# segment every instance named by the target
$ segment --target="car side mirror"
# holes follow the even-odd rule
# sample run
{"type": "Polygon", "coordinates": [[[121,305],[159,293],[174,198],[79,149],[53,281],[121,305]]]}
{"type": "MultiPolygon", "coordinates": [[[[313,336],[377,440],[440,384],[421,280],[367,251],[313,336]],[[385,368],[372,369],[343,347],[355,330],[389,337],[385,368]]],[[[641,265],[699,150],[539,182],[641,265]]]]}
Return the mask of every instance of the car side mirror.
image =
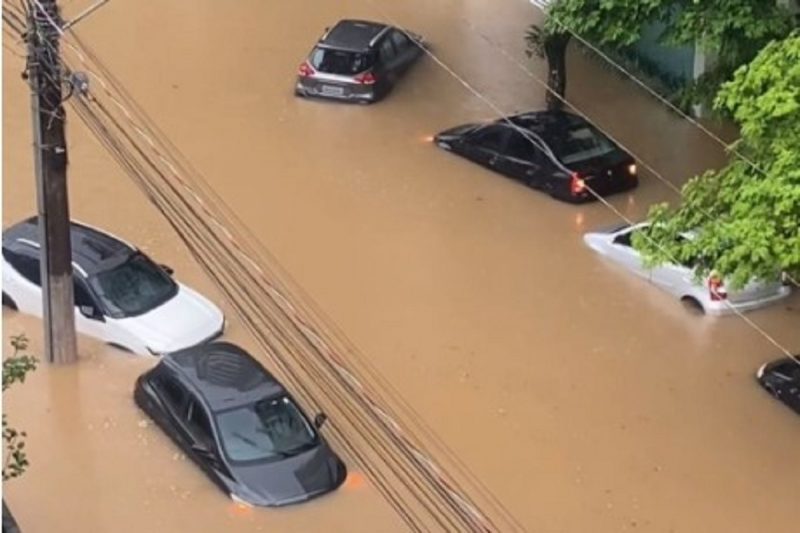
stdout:
{"type": "Polygon", "coordinates": [[[174,269],[171,267],[165,264],[162,264],[158,266],[160,266],[162,270],[164,270],[168,275],[172,276],[174,273],[174,269]]]}
{"type": "Polygon", "coordinates": [[[315,416],[315,417],[313,422],[316,429],[320,429],[325,423],[326,422],[328,417],[325,413],[320,413],[315,416]]]}
{"type": "Polygon", "coordinates": [[[104,321],[103,315],[96,307],[89,305],[81,305],[79,308],[80,313],[87,318],[95,320],[104,321]]]}

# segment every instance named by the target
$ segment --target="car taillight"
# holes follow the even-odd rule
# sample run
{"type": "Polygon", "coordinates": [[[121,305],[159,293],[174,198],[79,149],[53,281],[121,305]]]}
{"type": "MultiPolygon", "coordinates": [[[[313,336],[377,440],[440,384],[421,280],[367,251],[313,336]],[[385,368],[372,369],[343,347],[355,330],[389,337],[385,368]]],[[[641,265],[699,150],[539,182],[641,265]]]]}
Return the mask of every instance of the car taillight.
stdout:
{"type": "Polygon", "coordinates": [[[712,275],[708,280],[708,285],[709,295],[712,301],[721,301],[727,299],[727,293],[723,283],[722,279],[715,275],[712,275]]]}
{"type": "Polygon", "coordinates": [[[298,71],[298,75],[302,77],[309,77],[313,76],[316,72],[307,62],[303,62],[299,67],[298,71]]]}
{"type": "Polygon", "coordinates": [[[584,179],[577,173],[572,173],[570,181],[570,192],[573,196],[577,196],[585,192],[586,186],[584,179]]]}
{"type": "Polygon", "coordinates": [[[376,83],[377,79],[372,72],[367,72],[362,74],[355,76],[355,80],[359,83],[365,85],[371,85],[376,83]]]}

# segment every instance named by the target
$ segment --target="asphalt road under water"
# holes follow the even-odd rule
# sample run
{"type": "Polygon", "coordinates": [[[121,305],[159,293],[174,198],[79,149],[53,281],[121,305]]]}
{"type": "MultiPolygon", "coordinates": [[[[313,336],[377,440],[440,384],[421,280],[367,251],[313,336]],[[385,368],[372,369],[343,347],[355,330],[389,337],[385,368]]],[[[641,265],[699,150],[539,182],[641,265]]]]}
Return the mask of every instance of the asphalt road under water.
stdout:
{"type": "MultiPolygon", "coordinates": [[[[367,1],[269,3],[253,0],[164,0],[155,4],[116,0],[79,25],[80,33],[225,201],[426,422],[530,531],[794,532],[800,429],[798,418],[755,386],[753,371],[778,353],[740,319],[694,317],[665,294],[596,257],[579,239],[583,232],[618,220],[603,205],[567,206],[434,148],[425,137],[450,126],[493,116],[492,110],[430,59],[424,59],[383,103],[371,107],[334,105],[297,99],[291,94],[296,68],[322,30],[341,18],[390,18],[429,39],[437,56],[508,113],[542,106],[544,90],[481,36],[487,36],[542,77],[544,66],[524,58],[522,34],[540,13],[523,0],[379,3],[367,1]]],[[[82,363],[74,368],[40,368],[27,383],[3,396],[13,422],[28,431],[32,466],[23,478],[5,484],[6,497],[24,531],[403,531],[402,524],[369,485],[352,482],[338,492],[305,505],[279,510],[239,510],[163,437],[132,404],[134,378],[152,364],[81,339],[82,363]]],[[[231,317],[228,337],[253,349],[252,341],[172,230],[74,117],[69,123],[72,216],[115,232],[176,269],[178,278],[214,298],[231,317]]],[[[570,100],[675,184],[725,160],[720,146],[596,62],[574,52],[571,57],[570,100]]],[[[7,225],[35,211],[28,90],[18,77],[23,63],[4,49],[3,86],[3,225],[7,225]]],[[[796,295],[781,305],[749,316],[789,349],[800,350],[800,301],[796,295]]],[[[646,173],[638,190],[610,201],[629,218],[642,217],[652,202],[678,199],[665,185],[646,173]]],[[[4,335],[26,330],[40,354],[39,322],[3,310],[4,335]]],[[[68,13],[83,9],[83,2],[63,2],[68,13]]]]}

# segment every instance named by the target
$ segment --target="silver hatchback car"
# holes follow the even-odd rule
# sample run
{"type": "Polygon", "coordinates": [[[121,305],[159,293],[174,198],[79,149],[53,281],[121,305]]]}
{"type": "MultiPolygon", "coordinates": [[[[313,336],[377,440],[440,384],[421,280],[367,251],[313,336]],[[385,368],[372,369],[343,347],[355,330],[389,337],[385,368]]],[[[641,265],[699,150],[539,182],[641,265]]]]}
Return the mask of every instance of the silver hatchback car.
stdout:
{"type": "Polygon", "coordinates": [[[337,100],[364,103],[376,102],[386,96],[403,74],[423,53],[423,39],[416,34],[384,24],[360,20],[343,20],[325,32],[305,61],[299,66],[295,92],[296,96],[318,97],[337,100]]]}
{"type": "Polygon", "coordinates": [[[647,222],[633,225],[625,224],[606,231],[591,232],[584,235],[584,241],[592,249],[679,298],[682,302],[700,309],[706,314],[722,315],[749,311],[763,307],[789,296],[792,290],[777,279],[772,282],[753,280],[738,290],[727,290],[722,279],[712,274],[701,281],[697,279],[694,269],[689,266],[672,264],[663,264],[651,269],[645,268],[640,254],[632,247],[631,238],[634,232],[648,226],[647,222]]]}

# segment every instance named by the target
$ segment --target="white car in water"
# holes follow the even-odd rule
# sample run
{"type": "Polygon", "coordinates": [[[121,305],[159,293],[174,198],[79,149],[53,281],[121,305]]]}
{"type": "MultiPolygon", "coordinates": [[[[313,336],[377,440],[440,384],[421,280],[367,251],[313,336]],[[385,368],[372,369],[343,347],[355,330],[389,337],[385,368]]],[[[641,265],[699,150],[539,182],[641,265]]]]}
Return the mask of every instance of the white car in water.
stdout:
{"type": "Polygon", "coordinates": [[[721,315],[748,311],[763,307],[789,296],[792,290],[777,279],[773,282],[761,281],[752,281],[739,290],[726,290],[723,280],[713,274],[699,281],[693,267],[666,263],[650,269],[644,267],[642,257],[632,246],[631,239],[633,233],[648,226],[647,222],[633,225],[625,224],[606,231],[591,232],[584,235],[584,241],[592,249],[679,298],[682,302],[701,309],[705,314],[721,315]]]}
{"type": "MultiPolygon", "coordinates": [[[[109,344],[140,355],[158,355],[187,348],[217,337],[223,333],[225,321],[220,309],[195,291],[173,280],[171,269],[154,263],[141,251],[113,236],[91,227],[73,222],[70,229],[72,250],[76,328],[78,332],[97,338],[109,344]]],[[[5,306],[39,317],[43,315],[40,267],[40,242],[37,216],[33,217],[4,230],[2,247],[3,271],[2,301],[5,306]]]]}

